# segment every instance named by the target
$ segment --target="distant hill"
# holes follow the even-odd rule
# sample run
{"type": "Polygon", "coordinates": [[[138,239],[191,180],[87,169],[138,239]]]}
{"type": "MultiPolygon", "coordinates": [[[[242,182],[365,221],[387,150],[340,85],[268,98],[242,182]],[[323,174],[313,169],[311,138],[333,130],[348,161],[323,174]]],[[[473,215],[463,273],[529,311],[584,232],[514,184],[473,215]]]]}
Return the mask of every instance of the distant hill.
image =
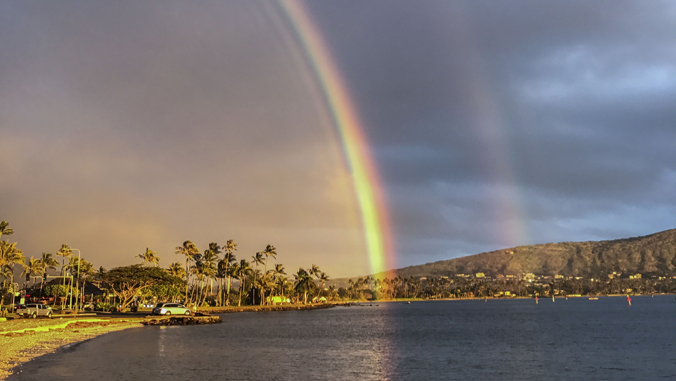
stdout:
{"type": "MultiPolygon", "coordinates": [[[[615,272],[650,275],[676,274],[676,228],[646,236],[606,241],[568,242],[523,246],[499,250],[458,258],[402,268],[394,271],[395,276],[412,277],[435,277],[482,272],[487,276],[508,275],[522,275],[528,273],[539,275],[554,275],[596,277],[615,272]]],[[[347,283],[347,279],[335,279],[336,285],[347,283]]],[[[385,275],[376,273],[377,278],[385,275]]]]}

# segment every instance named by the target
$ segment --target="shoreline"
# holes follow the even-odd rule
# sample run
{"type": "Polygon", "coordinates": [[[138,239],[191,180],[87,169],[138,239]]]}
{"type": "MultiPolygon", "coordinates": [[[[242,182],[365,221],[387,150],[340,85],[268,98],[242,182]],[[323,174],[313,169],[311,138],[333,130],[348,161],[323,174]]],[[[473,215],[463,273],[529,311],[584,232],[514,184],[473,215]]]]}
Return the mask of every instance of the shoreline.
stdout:
{"type": "MultiPolygon", "coordinates": [[[[42,319],[14,319],[0,322],[0,380],[4,380],[11,375],[21,372],[21,365],[33,359],[48,354],[53,353],[66,346],[86,341],[102,335],[127,329],[144,327],[142,323],[147,315],[143,314],[122,314],[110,316],[103,315],[68,318],[42,319]]],[[[322,309],[359,304],[446,301],[481,301],[485,298],[445,298],[443,299],[392,299],[388,300],[360,301],[320,304],[302,304],[267,306],[220,307],[201,308],[197,311],[213,314],[220,314],[246,312],[263,312],[309,310],[322,309]]],[[[512,298],[487,298],[493,300],[532,299],[528,297],[514,297],[512,298]]],[[[599,297],[616,297],[625,295],[604,295],[599,297]]],[[[590,296],[568,296],[572,298],[587,298],[590,296]]]]}
{"type": "MultiPolygon", "coordinates": [[[[338,303],[337,305],[357,304],[366,303],[395,303],[418,302],[451,301],[482,301],[486,299],[491,300],[520,300],[535,299],[531,296],[524,297],[522,296],[516,296],[514,297],[495,297],[455,298],[441,298],[433,299],[411,298],[388,299],[368,300],[355,300],[347,302],[338,303]]],[[[609,294],[605,295],[568,295],[567,298],[574,299],[587,299],[593,297],[599,298],[612,297],[626,297],[626,294],[609,294]]],[[[676,294],[668,293],[652,294],[630,294],[631,297],[668,296],[675,296],[676,294]]],[[[551,299],[551,296],[539,296],[540,300],[551,299]]],[[[566,299],[566,296],[556,296],[555,299],[566,299]]]]}
{"type": "Polygon", "coordinates": [[[0,381],[16,373],[20,373],[23,364],[35,358],[55,352],[64,346],[86,341],[105,334],[131,328],[143,327],[140,322],[144,319],[133,317],[127,318],[79,318],[67,319],[18,319],[2,322],[0,326],[0,381]]]}
{"type": "MultiPolygon", "coordinates": [[[[14,319],[0,322],[0,380],[4,380],[11,375],[21,372],[21,366],[32,359],[55,352],[64,347],[83,342],[110,333],[132,328],[145,327],[142,323],[148,315],[144,314],[118,314],[110,315],[85,316],[80,318],[28,319],[14,319]]],[[[205,312],[213,314],[248,312],[286,311],[324,309],[346,304],[347,303],[329,303],[324,304],[228,307],[198,309],[198,312],[205,312]]]]}

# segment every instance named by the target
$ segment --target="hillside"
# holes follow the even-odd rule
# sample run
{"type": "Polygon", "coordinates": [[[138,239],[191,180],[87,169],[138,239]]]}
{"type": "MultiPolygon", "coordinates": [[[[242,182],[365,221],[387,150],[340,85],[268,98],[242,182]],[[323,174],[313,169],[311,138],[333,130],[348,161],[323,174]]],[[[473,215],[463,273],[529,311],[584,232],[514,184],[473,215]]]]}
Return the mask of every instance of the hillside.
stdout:
{"type": "MultiPolygon", "coordinates": [[[[394,276],[411,277],[450,276],[456,274],[472,274],[483,271],[487,276],[508,275],[522,275],[530,272],[539,275],[555,275],[593,277],[598,277],[615,271],[623,273],[652,275],[676,275],[676,228],[650,235],[640,237],[603,241],[550,243],[546,244],[516,247],[398,269],[394,271],[394,276]]],[[[347,283],[347,279],[335,279],[336,284],[347,283]]],[[[385,275],[376,273],[377,278],[385,275]]]]}
{"type": "Polygon", "coordinates": [[[676,266],[676,228],[646,236],[605,241],[549,243],[505,249],[399,269],[395,273],[404,277],[437,276],[447,276],[455,274],[470,274],[481,272],[494,276],[499,274],[506,275],[511,274],[516,275],[530,273],[545,275],[583,276],[588,277],[598,276],[616,271],[621,273],[668,274],[675,272],[676,266]]]}

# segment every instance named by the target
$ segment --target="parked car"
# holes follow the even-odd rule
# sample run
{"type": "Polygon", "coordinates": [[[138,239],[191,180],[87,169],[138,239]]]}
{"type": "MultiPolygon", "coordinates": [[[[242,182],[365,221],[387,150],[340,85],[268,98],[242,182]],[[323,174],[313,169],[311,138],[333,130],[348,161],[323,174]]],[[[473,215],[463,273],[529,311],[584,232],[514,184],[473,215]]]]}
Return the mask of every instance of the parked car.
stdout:
{"type": "Polygon", "coordinates": [[[165,316],[174,315],[190,315],[191,311],[182,304],[178,303],[158,303],[156,307],[153,309],[152,313],[156,315],[167,315],[165,316]]]}
{"type": "Polygon", "coordinates": [[[38,303],[30,303],[23,305],[19,306],[16,311],[16,314],[22,317],[36,318],[40,316],[45,316],[52,319],[53,312],[51,307],[38,303]]]}

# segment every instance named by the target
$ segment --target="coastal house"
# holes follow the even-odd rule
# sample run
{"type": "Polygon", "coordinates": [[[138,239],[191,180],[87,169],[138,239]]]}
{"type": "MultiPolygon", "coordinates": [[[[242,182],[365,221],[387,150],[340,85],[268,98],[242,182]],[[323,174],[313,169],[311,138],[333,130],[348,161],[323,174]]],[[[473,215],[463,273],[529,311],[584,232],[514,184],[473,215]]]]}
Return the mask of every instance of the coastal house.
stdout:
{"type": "Polygon", "coordinates": [[[486,277],[484,273],[483,272],[479,272],[475,274],[475,278],[484,278],[486,277]]]}

